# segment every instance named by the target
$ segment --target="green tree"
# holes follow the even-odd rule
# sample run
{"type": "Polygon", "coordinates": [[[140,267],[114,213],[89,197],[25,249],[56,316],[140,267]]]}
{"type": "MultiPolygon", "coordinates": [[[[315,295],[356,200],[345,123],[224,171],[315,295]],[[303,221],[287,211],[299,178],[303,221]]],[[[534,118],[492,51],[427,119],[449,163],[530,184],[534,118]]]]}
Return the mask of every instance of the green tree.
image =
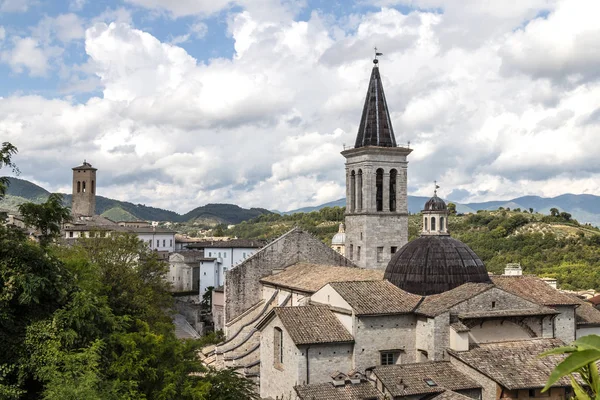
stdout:
{"type": "Polygon", "coordinates": [[[450,201],[447,205],[447,208],[450,215],[456,215],[457,211],[456,210],[456,204],[451,202],[450,201]]]}
{"type": "MultiPolygon", "coordinates": [[[[0,168],[6,167],[10,167],[14,173],[18,173],[18,167],[13,163],[12,158],[19,150],[9,142],[3,142],[0,148],[0,168]]],[[[10,182],[8,177],[0,177],[0,199],[4,198],[8,186],[10,182]]]]}
{"type": "Polygon", "coordinates": [[[550,211],[550,215],[554,217],[557,217],[559,214],[559,210],[556,208],[551,208],[550,211]]]}
{"type": "Polygon", "coordinates": [[[35,204],[30,202],[19,205],[18,209],[26,225],[37,228],[40,232],[40,244],[47,245],[54,239],[60,235],[61,228],[63,223],[71,220],[70,210],[62,205],[62,195],[58,193],[52,193],[44,203],[40,204],[35,204]]]}

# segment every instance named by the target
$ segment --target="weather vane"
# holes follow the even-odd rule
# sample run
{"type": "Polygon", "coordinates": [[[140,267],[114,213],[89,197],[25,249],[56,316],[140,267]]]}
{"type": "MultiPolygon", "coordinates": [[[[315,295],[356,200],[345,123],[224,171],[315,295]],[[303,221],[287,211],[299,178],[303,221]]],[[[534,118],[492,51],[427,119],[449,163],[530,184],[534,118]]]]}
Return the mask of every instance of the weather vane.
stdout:
{"type": "Polygon", "coordinates": [[[375,59],[374,57],[373,63],[376,64],[378,63],[378,58],[376,57],[381,56],[384,54],[380,52],[379,53],[377,47],[374,47],[375,55],[375,59]]]}
{"type": "Polygon", "coordinates": [[[437,195],[437,189],[441,188],[440,187],[437,183],[437,181],[434,181],[434,185],[435,187],[434,191],[434,195],[437,195]]]}

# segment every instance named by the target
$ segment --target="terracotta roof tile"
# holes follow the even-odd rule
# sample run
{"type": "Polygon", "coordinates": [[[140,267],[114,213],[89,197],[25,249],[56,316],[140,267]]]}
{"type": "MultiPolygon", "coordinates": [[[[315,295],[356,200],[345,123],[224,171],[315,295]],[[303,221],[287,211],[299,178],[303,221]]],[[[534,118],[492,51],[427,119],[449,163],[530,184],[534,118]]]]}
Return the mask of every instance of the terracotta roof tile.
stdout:
{"type": "Polygon", "coordinates": [[[553,288],[541,279],[537,277],[525,275],[517,276],[506,276],[492,276],[491,278],[493,283],[502,289],[537,304],[549,306],[556,305],[569,305],[578,304],[573,298],[553,288]]]}
{"type": "Polygon", "coordinates": [[[427,296],[415,312],[430,316],[436,316],[447,311],[454,306],[475,296],[493,287],[495,285],[482,283],[467,283],[448,291],[435,295],[427,296]]]}
{"type": "Polygon", "coordinates": [[[356,384],[346,384],[343,386],[334,387],[332,383],[313,384],[294,387],[300,400],[382,400],[384,397],[377,389],[367,382],[363,382],[356,384]]]}
{"type": "Polygon", "coordinates": [[[267,240],[255,239],[230,239],[232,240],[202,241],[193,241],[189,243],[186,247],[195,249],[196,248],[262,248],[267,244],[267,240]]]}
{"type": "Polygon", "coordinates": [[[412,312],[423,297],[406,292],[387,281],[351,281],[349,282],[333,282],[329,284],[354,310],[357,315],[393,314],[406,313],[412,312]]]}
{"type": "Polygon", "coordinates": [[[280,273],[262,278],[260,282],[310,293],[314,293],[322,287],[331,282],[344,281],[348,281],[383,280],[383,271],[366,269],[355,267],[342,267],[305,263],[297,263],[287,268],[280,273]]]}
{"type": "Polygon", "coordinates": [[[293,307],[274,307],[274,311],[281,321],[292,340],[296,345],[326,343],[354,342],[353,336],[346,329],[335,315],[330,311],[328,307],[320,306],[297,306],[293,307]]]}
{"type": "Polygon", "coordinates": [[[427,362],[421,363],[380,366],[374,368],[373,372],[393,397],[415,395],[442,392],[447,389],[450,390],[460,390],[482,388],[479,384],[454,368],[449,361],[440,361],[436,362],[427,362]],[[427,379],[433,381],[434,386],[429,385],[426,381],[427,379]]]}
{"type": "MultiPolygon", "coordinates": [[[[460,352],[448,349],[448,353],[510,390],[521,389],[540,388],[544,387],[551,372],[564,357],[560,355],[554,355],[546,357],[538,357],[542,352],[564,345],[560,339],[533,339],[527,340],[480,344],[468,351],[460,352]]],[[[568,378],[562,378],[554,386],[570,386],[568,378]]]]}
{"type": "Polygon", "coordinates": [[[431,398],[431,400],[435,399],[436,400],[471,400],[471,398],[462,394],[453,391],[447,390],[431,398]]]}
{"type": "Polygon", "coordinates": [[[487,318],[500,317],[523,316],[534,316],[555,315],[560,313],[555,310],[551,309],[547,307],[534,307],[536,308],[516,309],[494,310],[475,311],[473,312],[458,313],[458,317],[461,319],[472,319],[487,318]]]}
{"type": "Polygon", "coordinates": [[[587,301],[581,299],[574,295],[569,295],[579,306],[575,309],[576,315],[576,322],[578,326],[582,325],[586,325],[591,326],[596,325],[600,326],[600,310],[596,309],[592,304],[587,301]]]}

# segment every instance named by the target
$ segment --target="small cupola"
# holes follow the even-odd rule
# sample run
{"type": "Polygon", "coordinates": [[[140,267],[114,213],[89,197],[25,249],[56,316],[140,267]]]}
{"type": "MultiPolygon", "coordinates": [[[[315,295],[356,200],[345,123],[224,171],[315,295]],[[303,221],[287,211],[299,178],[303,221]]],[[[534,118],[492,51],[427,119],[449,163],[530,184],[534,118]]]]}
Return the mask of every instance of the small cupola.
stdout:
{"type": "Polygon", "coordinates": [[[447,227],[448,213],[446,204],[442,199],[437,196],[437,190],[439,187],[435,181],[434,195],[426,202],[423,211],[422,209],[423,222],[421,235],[449,235],[447,227]]]}

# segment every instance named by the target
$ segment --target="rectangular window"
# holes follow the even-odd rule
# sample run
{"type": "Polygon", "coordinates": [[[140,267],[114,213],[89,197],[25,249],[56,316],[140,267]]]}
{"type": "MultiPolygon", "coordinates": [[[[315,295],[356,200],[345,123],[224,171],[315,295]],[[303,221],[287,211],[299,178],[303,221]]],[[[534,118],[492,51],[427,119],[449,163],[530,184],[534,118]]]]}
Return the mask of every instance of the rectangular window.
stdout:
{"type": "Polygon", "coordinates": [[[381,365],[393,365],[397,363],[400,353],[398,352],[381,352],[380,355],[381,365]]]}
{"type": "Polygon", "coordinates": [[[157,242],[156,245],[156,247],[160,247],[160,241],[159,240],[155,241],[157,242]]]}
{"type": "Polygon", "coordinates": [[[353,244],[350,244],[349,252],[349,256],[350,260],[353,260],[353,244]]]}
{"type": "Polygon", "coordinates": [[[224,258],[227,258],[227,254],[226,251],[224,254],[224,258]]]}
{"type": "Polygon", "coordinates": [[[166,247],[166,241],[167,240],[163,239],[163,247],[166,247]]]}
{"type": "Polygon", "coordinates": [[[377,247],[377,262],[383,262],[383,247],[377,247]]]}
{"type": "Polygon", "coordinates": [[[71,230],[69,233],[69,237],[73,238],[71,237],[73,237],[73,233],[71,230]]]}
{"type": "Polygon", "coordinates": [[[274,331],[274,366],[281,368],[283,363],[283,332],[281,328],[275,326],[274,331]]]}
{"type": "Polygon", "coordinates": [[[219,251],[218,256],[219,257],[221,257],[221,253],[219,251]]]}
{"type": "Polygon", "coordinates": [[[173,241],[174,240],[170,239],[170,247],[174,246],[173,245],[173,241]]]}
{"type": "Polygon", "coordinates": [[[361,253],[361,246],[357,246],[357,260],[360,261],[361,253]]]}
{"type": "Polygon", "coordinates": [[[395,246],[391,246],[391,250],[390,252],[392,255],[395,254],[396,250],[397,252],[397,247],[395,246]]]}
{"type": "Polygon", "coordinates": [[[212,257],[212,253],[210,251],[209,253],[209,257],[212,257]]]}

